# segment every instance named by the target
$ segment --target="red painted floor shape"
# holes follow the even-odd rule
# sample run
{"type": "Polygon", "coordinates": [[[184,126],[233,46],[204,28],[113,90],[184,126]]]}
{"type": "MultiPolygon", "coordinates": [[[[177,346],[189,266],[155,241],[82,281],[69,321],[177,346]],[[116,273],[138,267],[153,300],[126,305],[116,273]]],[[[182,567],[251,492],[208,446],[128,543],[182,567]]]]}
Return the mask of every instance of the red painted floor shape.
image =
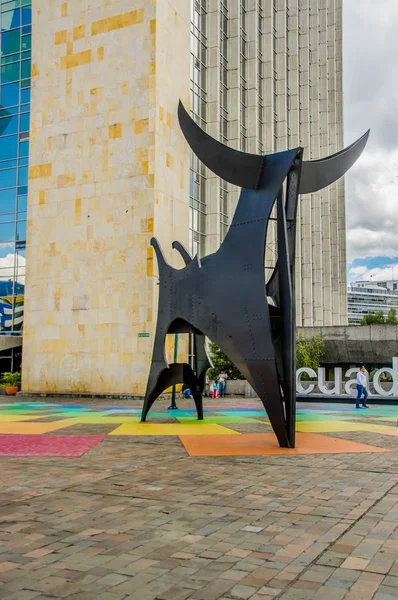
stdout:
{"type": "Polygon", "coordinates": [[[105,439],[106,435],[62,435],[4,434],[0,436],[0,456],[19,457],[26,457],[30,456],[41,457],[79,457],[105,439]]]}

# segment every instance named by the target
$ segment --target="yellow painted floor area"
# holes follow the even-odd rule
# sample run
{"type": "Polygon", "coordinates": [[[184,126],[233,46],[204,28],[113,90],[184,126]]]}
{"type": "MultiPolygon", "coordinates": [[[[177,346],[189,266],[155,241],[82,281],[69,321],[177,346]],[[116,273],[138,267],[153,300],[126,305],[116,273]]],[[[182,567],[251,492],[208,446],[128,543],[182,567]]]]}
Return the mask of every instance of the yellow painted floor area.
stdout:
{"type": "Polygon", "coordinates": [[[158,436],[201,435],[240,435],[240,433],[217,424],[194,423],[186,424],[175,423],[167,424],[156,424],[148,423],[130,424],[126,423],[113,431],[108,435],[121,435],[144,436],[158,436]]]}

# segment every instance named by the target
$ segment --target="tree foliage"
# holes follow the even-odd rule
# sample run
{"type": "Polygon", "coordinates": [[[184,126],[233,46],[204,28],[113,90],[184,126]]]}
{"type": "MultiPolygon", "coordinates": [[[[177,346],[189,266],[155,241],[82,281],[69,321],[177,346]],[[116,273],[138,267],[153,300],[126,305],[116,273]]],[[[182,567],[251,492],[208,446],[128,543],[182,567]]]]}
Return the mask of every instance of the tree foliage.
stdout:
{"type": "Polygon", "coordinates": [[[396,309],[392,308],[391,307],[388,314],[386,318],[381,310],[374,313],[369,313],[362,318],[360,323],[361,325],[384,324],[398,324],[398,321],[396,309]]]}
{"type": "MultiPolygon", "coordinates": [[[[299,333],[297,339],[296,354],[297,368],[307,367],[315,370],[319,367],[321,359],[323,355],[325,346],[321,336],[316,336],[308,338],[299,333]]],[[[229,379],[236,380],[236,379],[243,380],[244,377],[234,364],[221,350],[215,343],[211,342],[209,344],[210,356],[214,367],[209,370],[208,375],[210,379],[215,379],[223,368],[228,373],[229,379]]]]}
{"type": "Polygon", "coordinates": [[[222,369],[225,370],[228,375],[228,378],[232,380],[243,380],[244,378],[240,371],[234,364],[221,350],[215,343],[211,342],[209,344],[209,348],[211,360],[214,366],[213,368],[209,369],[208,373],[209,379],[216,379],[222,369]]]}
{"type": "Polygon", "coordinates": [[[387,324],[398,324],[397,313],[396,309],[391,307],[387,316],[386,321],[387,324]]]}
{"type": "Polygon", "coordinates": [[[325,349],[325,344],[320,336],[315,336],[312,338],[308,338],[302,334],[297,335],[296,352],[296,359],[297,369],[302,368],[310,368],[314,370],[318,368],[325,349]]]}

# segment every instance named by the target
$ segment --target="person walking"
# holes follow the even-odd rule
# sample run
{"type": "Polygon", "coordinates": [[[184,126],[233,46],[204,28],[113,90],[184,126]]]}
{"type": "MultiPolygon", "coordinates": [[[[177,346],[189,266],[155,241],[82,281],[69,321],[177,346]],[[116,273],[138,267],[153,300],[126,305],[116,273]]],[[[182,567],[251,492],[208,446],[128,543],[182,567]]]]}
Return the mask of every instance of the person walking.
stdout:
{"type": "Polygon", "coordinates": [[[368,392],[367,387],[367,379],[365,374],[366,370],[363,365],[358,372],[356,380],[357,384],[357,390],[356,407],[357,409],[361,408],[360,403],[363,394],[364,395],[362,406],[362,408],[368,408],[367,405],[368,392]]]}
{"type": "Polygon", "coordinates": [[[222,369],[219,376],[218,381],[219,379],[219,396],[223,398],[225,397],[226,383],[226,381],[228,377],[227,373],[222,369]]]}

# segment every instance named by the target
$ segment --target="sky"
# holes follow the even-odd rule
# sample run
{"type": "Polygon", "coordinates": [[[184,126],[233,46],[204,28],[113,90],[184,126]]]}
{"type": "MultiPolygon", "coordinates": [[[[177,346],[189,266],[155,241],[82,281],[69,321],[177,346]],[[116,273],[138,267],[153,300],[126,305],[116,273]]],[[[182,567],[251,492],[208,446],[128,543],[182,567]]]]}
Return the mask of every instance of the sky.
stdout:
{"type": "Polygon", "coordinates": [[[346,208],[348,280],[366,279],[381,280],[398,278],[398,0],[343,0],[344,111],[345,129],[345,146],[349,145],[363,134],[367,129],[371,129],[369,141],[364,153],[346,177],[346,208]]]}

